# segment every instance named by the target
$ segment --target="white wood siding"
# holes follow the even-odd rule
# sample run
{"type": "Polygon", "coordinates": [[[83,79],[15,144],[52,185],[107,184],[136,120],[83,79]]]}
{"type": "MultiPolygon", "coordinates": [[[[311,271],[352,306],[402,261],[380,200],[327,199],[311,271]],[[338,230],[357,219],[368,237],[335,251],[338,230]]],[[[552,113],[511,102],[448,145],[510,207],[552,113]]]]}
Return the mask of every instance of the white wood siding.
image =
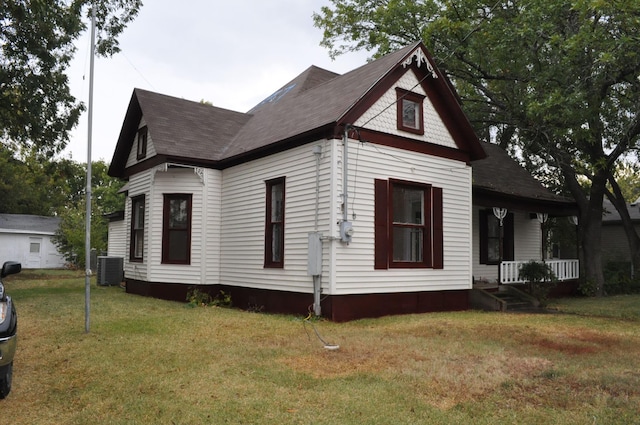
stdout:
{"type": "Polygon", "coordinates": [[[126,220],[121,220],[117,221],[111,221],[108,225],[108,242],[107,255],[125,258],[128,257],[127,240],[127,233],[126,220]]]}
{"type": "Polygon", "coordinates": [[[514,215],[514,259],[518,261],[528,261],[533,260],[538,261],[542,261],[542,234],[539,221],[535,217],[531,220],[529,212],[516,212],[514,215]]]}
{"type": "Polygon", "coordinates": [[[203,211],[203,224],[202,229],[203,251],[202,256],[203,260],[201,267],[203,277],[202,284],[220,284],[220,261],[221,247],[220,243],[221,225],[221,202],[222,172],[218,170],[204,170],[203,172],[205,188],[202,207],[203,211]]]}
{"type": "Polygon", "coordinates": [[[152,176],[157,171],[153,170],[148,170],[131,176],[129,183],[129,195],[126,201],[125,210],[126,253],[124,263],[125,278],[146,281],[148,280],[149,249],[150,244],[149,240],[150,236],[150,208],[151,182],[152,176]],[[131,242],[131,212],[132,204],[131,199],[141,195],[145,195],[145,220],[144,239],[143,262],[133,262],[129,261],[129,250],[131,242]]]}
{"type": "Polygon", "coordinates": [[[365,113],[358,119],[354,125],[359,126],[363,126],[371,129],[405,137],[450,147],[457,148],[455,143],[439,115],[436,111],[428,97],[424,99],[423,108],[424,136],[414,134],[407,132],[401,131],[397,129],[397,95],[395,89],[397,87],[420,94],[427,96],[414,72],[410,70],[403,75],[394,87],[384,95],[365,113]]]}
{"type": "MultiPolygon", "coordinates": [[[[380,293],[439,290],[466,289],[471,288],[471,267],[469,259],[471,252],[470,238],[471,234],[471,168],[461,162],[407,151],[349,140],[349,197],[351,204],[349,208],[349,220],[353,221],[355,231],[352,243],[348,245],[333,241],[333,247],[336,251],[335,294],[380,293]],[[439,271],[431,268],[374,270],[374,180],[391,178],[430,184],[443,189],[444,268],[439,271]]],[[[337,181],[338,193],[342,193],[342,178],[337,181]]],[[[341,141],[335,141],[335,148],[341,152],[341,141]]]]}
{"type": "Polygon", "coordinates": [[[216,170],[185,168],[171,168],[164,164],[134,176],[129,180],[130,188],[125,210],[125,219],[122,223],[124,252],[125,277],[157,283],[179,283],[191,285],[219,283],[220,225],[220,198],[221,172],[216,170]],[[192,194],[192,215],[191,260],[189,265],[162,264],[162,247],[163,207],[164,195],[173,193],[192,194]],[[129,261],[131,214],[131,199],[145,194],[145,222],[143,263],[129,261]]]}
{"type": "MultiPolygon", "coordinates": [[[[134,136],[134,140],[126,163],[126,167],[129,167],[139,162],[137,158],[137,153],[138,137],[137,132],[134,136]]],[[[147,134],[147,149],[145,159],[152,157],[156,155],[156,151],[153,142],[153,136],[150,129],[147,134]]],[[[138,128],[139,129],[143,128],[146,124],[143,116],[140,122],[138,128]]]]}
{"type": "MultiPolygon", "coordinates": [[[[327,149],[331,142],[321,141],[223,170],[222,191],[221,256],[221,284],[268,289],[311,293],[313,289],[312,277],[307,275],[307,255],[308,233],[314,230],[315,222],[316,158],[312,150],[315,145],[323,146],[322,158],[320,162],[321,200],[318,214],[320,230],[329,227],[328,220],[329,208],[328,204],[331,163],[331,156],[327,149]],[[285,176],[285,227],[284,268],[264,268],[265,214],[265,181],[285,176]]],[[[323,264],[328,265],[326,255],[323,264]]]]}
{"type": "Polygon", "coordinates": [[[148,204],[150,210],[148,239],[150,243],[147,253],[149,268],[149,280],[153,282],[164,282],[181,283],[190,285],[203,283],[202,265],[203,259],[203,226],[204,222],[203,215],[203,203],[205,187],[200,177],[195,173],[193,168],[168,168],[167,171],[157,171],[152,181],[151,194],[148,204]],[[191,262],[187,265],[162,264],[163,210],[164,194],[174,194],[192,194],[192,200],[191,262]]]}

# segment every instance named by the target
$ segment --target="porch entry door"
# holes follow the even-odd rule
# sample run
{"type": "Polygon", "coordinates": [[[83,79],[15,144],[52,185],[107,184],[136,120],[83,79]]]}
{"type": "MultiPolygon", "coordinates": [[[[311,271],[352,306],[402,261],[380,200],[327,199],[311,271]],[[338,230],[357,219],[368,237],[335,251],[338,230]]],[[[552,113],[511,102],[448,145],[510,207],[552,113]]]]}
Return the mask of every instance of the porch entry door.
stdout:
{"type": "Polygon", "coordinates": [[[26,268],[40,268],[42,261],[42,243],[43,239],[39,238],[29,237],[29,252],[27,257],[27,261],[26,268]]]}

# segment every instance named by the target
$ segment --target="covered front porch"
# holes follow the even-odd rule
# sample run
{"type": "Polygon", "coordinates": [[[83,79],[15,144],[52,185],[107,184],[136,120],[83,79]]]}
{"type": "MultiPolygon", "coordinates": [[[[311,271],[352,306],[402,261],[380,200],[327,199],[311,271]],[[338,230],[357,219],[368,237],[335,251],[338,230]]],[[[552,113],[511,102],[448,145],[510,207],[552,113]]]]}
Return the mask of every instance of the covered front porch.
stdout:
{"type": "MultiPolygon", "coordinates": [[[[541,261],[551,268],[556,281],[561,282],[579,279],[579,260],[575,259],[552,259],[541,261]]],[[[499,284],[519,284],[527,282],[520,276],[520,270],[522,265],[528,263],[528,261],[502,261],[499,265],[499,284]]]]}
{"type": "Polygon", "coordinates": [[[575,245],[575,231],[577,207],[574,201],[553,193],[546,188],[497,145],[484,144],[487,158],[473,162],[473,278],[472,303],[482,308],[507,310],[514,299],[519,305],[523,300],[526,308],[540,304],[531,295],[530,285],[521,274],[521,267],[530,261],[543,262],[551,268],[556,282],[553,291],[563,295],[574,294],[578,284],[580,266],[575,245]]]}
{"type": "MultiPolygon", "coordinates": [[[[498,265],[499,273],[499,279],[491,281],[474,281],[473,288],[470,293],[470,303],[473,308],[494,311],[541,311],[541,300],[533,296],[529,284],[520,274],[521,267],[530,261],[503,261],[498,265]]],[[[554,277],[554,281],[547,295],[551,297],[570,296],[575,294],[578,289],[580,273],[579,260],[573,259],[554,259],[541,261],[550,267],[554,277]]]]}

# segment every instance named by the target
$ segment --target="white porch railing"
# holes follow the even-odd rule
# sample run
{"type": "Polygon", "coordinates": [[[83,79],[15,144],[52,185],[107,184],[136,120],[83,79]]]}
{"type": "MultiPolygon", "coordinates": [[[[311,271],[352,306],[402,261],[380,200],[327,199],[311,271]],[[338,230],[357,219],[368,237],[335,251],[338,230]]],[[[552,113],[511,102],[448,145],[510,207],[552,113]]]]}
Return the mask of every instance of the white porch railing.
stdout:
{"type": "MultiPolygon", "coordinates": [[[[575,259],[576,260],[545,260],[545,263],[550,266],[557,280],[560,281],[579,279],[579,260],[575,259]]],[[[500,282],[503,284],[526,283],[519,275],[520,266],[530,261],[504,261],[500,263],[500,282]]]]}

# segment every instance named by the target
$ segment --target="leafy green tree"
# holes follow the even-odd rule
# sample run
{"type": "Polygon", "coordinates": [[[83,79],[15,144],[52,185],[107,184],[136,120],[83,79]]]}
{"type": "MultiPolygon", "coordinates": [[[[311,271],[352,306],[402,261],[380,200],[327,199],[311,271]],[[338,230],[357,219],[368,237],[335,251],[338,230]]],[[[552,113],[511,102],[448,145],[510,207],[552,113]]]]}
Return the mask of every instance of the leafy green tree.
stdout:
{"type": "Polygon", "coordinates": [[[29,214],[49,216],[54,215],[65,206],[68,198],[66,182],[61,173],[61,167],[64,162],[39,161],[35,156],[28,156],[17,159],[12,152],[0,145],[0,197],[3,201],[0,205],[0,213],[29,214]]]}
{"type": "MultiPolygon", "coordinates": [[[[460,95],[463,108],[482,139],[521,149],[529,166],[550,174],[571,192],[579,207],[579,243],[587,279],[596,285],[601,295],[603,288],[601,241],[602,204],[605,195],[613,201],[620,213],[624,216],[624,199],[614,175],[615,166],[625,154],[638,148],[640,132],[640,37],[637,30],[640,26],[640,3],[635,0],[621,0],[613,2],[581,0],[536,0],[502,1],[460,0],[455,2],[396,0],[332,0],[333,7],[324,7],[314,17],[315,25],[324,30],[323,45],[329,48],[332,56],[353,50],[367,49],[381,55],[417,40],[423,40],[434,55],[438,66],[449,76],[460,95]],[[581,175],[591,182],[586,193],[580,185],[581,175]]],[[[630,225],[627,234],[637,270],[640,265],[640,240],[630,225]]]]}
{"type": "Polygon", "coordinates": [[[619,162],[615,168],[614,175],[615,179],[619,186],[622,194],[627,203],[633,203],[640,198],[640,165],[635,161],[632,160],[628,161],[619,162]]]}
{"type": "MultiPolygon", "coordinates": [[[[84,195],[85,188],[81,184],[86,185],[86,165],[68,164],[70,170],[75,170],[76,174],[68,176],[68,192],[69,198],[65,208],[59,213],[61,224],[54,238],[54,242],[69,264],[83,268],[85,264],[86,199],[84,195]]],[[[92,162],[92,203],[91,226],[91,246],[99,252],[106,251],[108,239],[108,223],[104,216],[109,213],[124,209],[124,197],[118,193],[124,183],[118,179],[108,175],[108,165],[103,161],[92,162]]]]}
{"type": "Polygon", "coordinates": [[[74,53],[74,42],[86,28],[91,4],[95,5],[97,34],[96,53],[108,57],[119,50],[117,38],[129,22],[135,18],[142,4],[140,0],[3,0],[0,4],[0,141],[16,151],[31,150],[50,156],[61,151],[68,144],[70,130],[75,126],[84,107],[70,93],[65,72],[74,53]]]}

